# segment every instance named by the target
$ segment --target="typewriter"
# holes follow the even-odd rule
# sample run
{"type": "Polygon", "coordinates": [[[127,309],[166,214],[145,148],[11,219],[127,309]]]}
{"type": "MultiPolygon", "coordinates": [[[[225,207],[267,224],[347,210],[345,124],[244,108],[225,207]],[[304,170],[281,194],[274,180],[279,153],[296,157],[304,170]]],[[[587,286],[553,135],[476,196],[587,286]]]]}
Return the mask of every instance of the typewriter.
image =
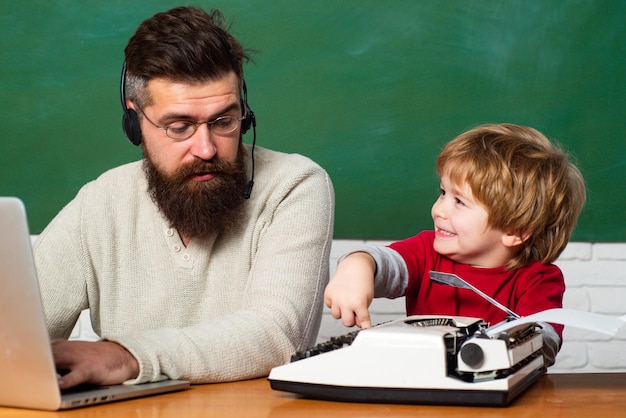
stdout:
{"type": "Polygon", "coordinates": [[[535,323],[507,324],[498,324],[499,332],[491,333],[489,325],[481,319],[457,316],[431,316],[417,315],[389,322],[332,339],[293,356],[291,363],[274,368],[268,378],[272,389],[319,399],[354,402],[500,406],[506,406],[547,372],[541,350],[543,341],[535,323]]]}
{"type": "Polygon", "coordinates": [[[492,326],[478,318],[455,316],[411,316],[341,336],[294,355],[291,363],[272,369],[268,378],[273,389],[325,400],[361,402],[496,406],[506,406],[547,372],[542,352],[543,338],[539,330],[540,322],[555,322],[614,336],[626,322],[626,316],[614,318],[593,313],[557,308],[522,317],[454,274],[432,271],[428,273],[433,282],[473,291],[507,314],[507,320],[492,326]]]}

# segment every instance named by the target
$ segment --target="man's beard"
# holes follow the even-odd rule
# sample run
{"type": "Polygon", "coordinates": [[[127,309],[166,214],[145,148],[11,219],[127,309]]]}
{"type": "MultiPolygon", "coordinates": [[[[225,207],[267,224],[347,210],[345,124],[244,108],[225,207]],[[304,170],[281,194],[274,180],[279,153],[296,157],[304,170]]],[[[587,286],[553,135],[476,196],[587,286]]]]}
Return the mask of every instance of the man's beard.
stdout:
{"type": "Polygon", "coordinates": [[[243,161],[243,152],[240,146],[235,164],[216,158],[210,161],[196,159],[193,164],[181,167],[172,175],[163,174],[150,158],[149,154],[144,150],[143,166],[148,182],[148,192],[163,214],[169,221],[171,226],[177,230],[182,237],[193,238],[205,238],[209,236],[229,229],[236,225],[244,202],[243,193],[247,178],[243,161]],[[193,174],[210,173],[215,175],[211,180],[198,182],[192,179],[193,174]]]}

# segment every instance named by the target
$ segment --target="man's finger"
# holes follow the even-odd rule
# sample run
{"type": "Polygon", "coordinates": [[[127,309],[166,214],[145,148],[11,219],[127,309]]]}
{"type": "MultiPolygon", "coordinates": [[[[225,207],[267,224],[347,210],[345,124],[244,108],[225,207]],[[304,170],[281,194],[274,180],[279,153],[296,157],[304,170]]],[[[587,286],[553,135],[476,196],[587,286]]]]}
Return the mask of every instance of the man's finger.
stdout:
{"type": "Polygon", "coordinates": [[[80,372],[80,369],[75,369],[66,374],[62,376],[58,379],[58,384],[61,389],[67,389],[78,385],[87,381],[86,377],[80,372]]]}

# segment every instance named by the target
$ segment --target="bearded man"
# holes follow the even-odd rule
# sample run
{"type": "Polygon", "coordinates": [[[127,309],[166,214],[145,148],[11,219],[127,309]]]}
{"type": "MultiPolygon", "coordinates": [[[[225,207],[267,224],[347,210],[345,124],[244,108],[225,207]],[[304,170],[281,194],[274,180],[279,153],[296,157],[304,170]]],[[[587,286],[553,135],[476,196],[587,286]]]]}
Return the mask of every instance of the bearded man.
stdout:
{"type": "Polygon", "coordinates": [[[143,148],[143,160],[114,168],[82,187],[76,197],[53,219],[37,240],[34,249],[43,302],[56,366],[69,372],[58,380],[62,390],[82,383],[105,384],[154,382],[165,378],[189,380],[193,383],[233,381],[267,375],[272,367],[288,362],[292,354],[314,344],[322,313],[322,293],[329,276],[328,260],[333,232],[334,193],[327,173],[305,156],[280,153],[242,143],[242,134],[251,129],[256,137],[256,119],[247,102],[242,63],[249,58],[241,45],[225,30],[220,12],[181,6],[143,21],[126,46],[120,91],[124,131],[130,142],[143,148]],[[102,338],[95,342],[67,340],[82,310],[89,309],[93,330],[102,338]]]}

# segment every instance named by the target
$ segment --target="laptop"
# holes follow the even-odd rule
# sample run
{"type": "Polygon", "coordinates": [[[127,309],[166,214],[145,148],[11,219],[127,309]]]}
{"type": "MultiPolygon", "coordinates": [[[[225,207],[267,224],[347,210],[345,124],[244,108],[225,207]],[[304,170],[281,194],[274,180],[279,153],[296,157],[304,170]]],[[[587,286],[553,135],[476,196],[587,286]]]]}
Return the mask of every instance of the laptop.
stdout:
{"type": "Polygon", "coordinates": [[[47,410],[68,409],[186,389],[190,386],[188,381],[172,380],[134,385],[91,386],[85,391],[70,389],[67,394],[60,391],[57,381],[57,373],[53,360],[49,337],[45,322],[33,256],[25,208],[21,200],[14,197],[0,197],[0,368],[2,375],[0,382],[0,406],[47,410]]]}

